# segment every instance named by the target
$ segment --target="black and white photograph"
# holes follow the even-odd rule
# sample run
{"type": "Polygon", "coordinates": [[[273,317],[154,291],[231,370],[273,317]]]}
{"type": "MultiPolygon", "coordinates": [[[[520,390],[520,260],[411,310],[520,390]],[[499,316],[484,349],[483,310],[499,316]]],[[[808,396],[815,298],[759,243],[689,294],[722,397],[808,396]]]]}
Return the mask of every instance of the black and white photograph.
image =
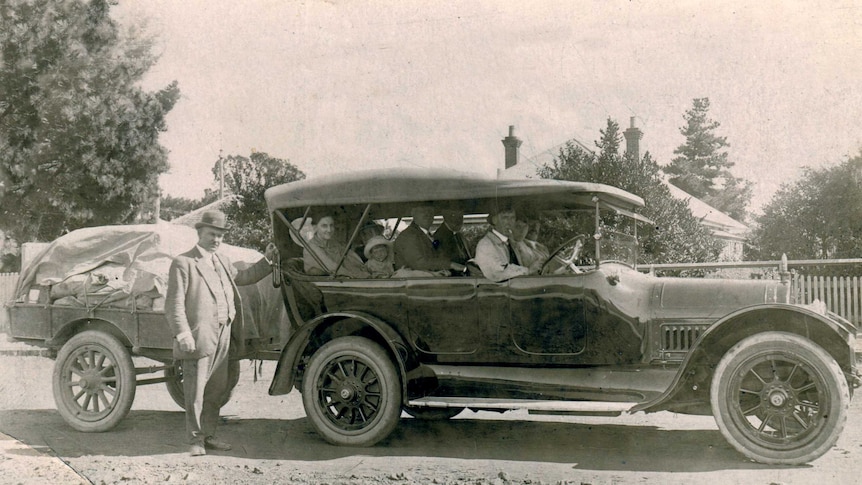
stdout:
{"type": "Polygon", "coordinates": [[[862,471],[862,344],[862,6],[857,0],[777,1],[572,0],[425,2],[410,0],[3,0],[0,4],[0,411],[0,484],[598,485],[603,484],[856,484],[862,471]]]}

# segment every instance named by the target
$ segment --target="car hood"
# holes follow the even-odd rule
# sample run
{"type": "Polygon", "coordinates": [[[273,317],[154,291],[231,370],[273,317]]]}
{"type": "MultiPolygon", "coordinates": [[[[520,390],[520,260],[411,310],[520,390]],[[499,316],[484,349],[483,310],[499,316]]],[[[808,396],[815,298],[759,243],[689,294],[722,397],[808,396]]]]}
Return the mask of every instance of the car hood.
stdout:
{"type": "Polygon", "coordinates": [[[703,279],[687,278],[662,278],[655,284],[652,297],[653,308],[658,318],[717,318],[744,307],[758,304],[779,303],[789,303],[790,285],[775,281],[703,279]]]}

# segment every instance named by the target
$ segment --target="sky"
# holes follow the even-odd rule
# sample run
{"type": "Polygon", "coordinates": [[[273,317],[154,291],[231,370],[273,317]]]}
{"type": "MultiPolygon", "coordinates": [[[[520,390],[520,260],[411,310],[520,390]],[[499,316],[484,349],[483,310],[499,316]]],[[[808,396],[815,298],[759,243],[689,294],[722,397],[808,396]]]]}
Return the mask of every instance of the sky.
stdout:
{"type": "Polygon", "coordinates": [[[674,157],[673,150],[686,141],[679,131],[694,98],[710,98],[710,118],[721,123],[715,134],[726,137],[734,174],[754,182],[753,210],[758,211],[784,182],[792,182],[802,175],[801,168],[834,165],[860,153],[862,143],[862,2],[845,0],[793,2],[773,1],[477,1],[455,3],[404,0],[382,1],[149,0],[145,2],[121,2],[113,13],[124,26],[145,22],[147,31],[156,36],[159,61],[142,81],[145,89],[156,90],[176,79],[182,96],[167,118],[168,129],[159,139],[169,151],[170,171],[159,180],[166,195],[197,198],[214,185],[211,171],[220,154],[248,156],[254,150],[290,161],[310,177],[371,168],[436,167],[494,176],[503,163],[503,140],[511,124],[520,139],[522,162],[574,138],[592,147],[610,117],[627,129],[632,119],[644,134],[640,146],[663,166],[674,157]]]}

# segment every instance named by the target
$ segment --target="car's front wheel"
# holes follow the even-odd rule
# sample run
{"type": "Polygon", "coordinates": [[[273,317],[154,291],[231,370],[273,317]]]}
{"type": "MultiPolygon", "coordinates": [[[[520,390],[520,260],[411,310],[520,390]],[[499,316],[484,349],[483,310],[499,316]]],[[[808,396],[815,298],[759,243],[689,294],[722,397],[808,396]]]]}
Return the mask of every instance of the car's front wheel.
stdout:
{"type": "Polygon", "coordinates": [[[316,431],[327,441],[336,445],[371,446],[390,434],[397,424],[401,409],[401,393],[400,382],[393,363],[386,351],[378,344],[366,338],[350,336],[336,339],[324,345],[312,355],[302,381],[302,394],[305,411],[316,431]]]}
{"type": "Polygon", "coordinates": [[[755,461],[770,464],[796,465],[807,463],[821,456],[835,444],[846,422],[849,403],[849,387],[838,364],[826,351],[812,342],[798,335],[781,332],[765,332],[744,339],[728,351],[719,362],[712,380],[711,399],[713,414],[721,432],[734,448],[755,461]]]}

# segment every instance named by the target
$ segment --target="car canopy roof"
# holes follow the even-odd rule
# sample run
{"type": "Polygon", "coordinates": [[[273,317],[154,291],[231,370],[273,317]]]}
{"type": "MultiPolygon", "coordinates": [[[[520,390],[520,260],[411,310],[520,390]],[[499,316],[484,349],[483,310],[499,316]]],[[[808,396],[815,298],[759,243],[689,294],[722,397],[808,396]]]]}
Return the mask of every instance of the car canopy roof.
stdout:
{"type": "Polygon", "coordinates": [[[623,213],[641,220],[647,219],[632,213],[644,205],[643,199],[621,189],[603,184],[542,179],[498,179],[451,171],[412,169],[390,169],[346,173],[298,181],[275,186],[266,190],[265,197],[269,211],[309,207],[326,207],[373,204],[390,208],[393,216],[410,206],[419,203],[444,206],[451,204],[477,212],[489,212],[498,200],[522,201],[534,207],[551,208],[565,210],[595,208],[595,196],[601,207],[623,213]]]}

